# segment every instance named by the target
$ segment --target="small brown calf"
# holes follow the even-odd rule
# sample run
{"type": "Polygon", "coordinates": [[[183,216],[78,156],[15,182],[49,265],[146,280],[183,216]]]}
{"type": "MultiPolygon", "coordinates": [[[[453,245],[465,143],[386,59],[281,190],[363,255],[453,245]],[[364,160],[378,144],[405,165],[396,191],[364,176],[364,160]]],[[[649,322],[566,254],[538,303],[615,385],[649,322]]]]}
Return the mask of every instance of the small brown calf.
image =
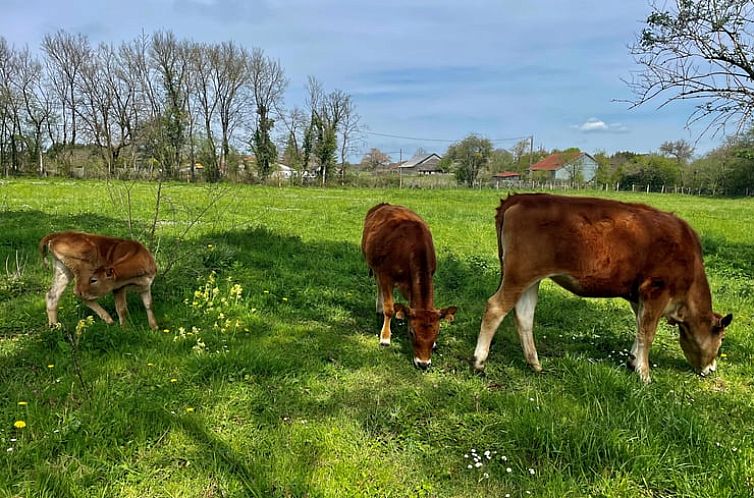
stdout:
{"type": "Polygon", "coordinates": [[[146,309],[149,324],[152,329],[158,328],[152,309],[151,285],[157,272],[157,267],[151,254],[143,245],[136,241],[78,232],[60,232],[47,235],[40,241],[39,250],[45,264],[48,253],[52,260],[54,274],[52,286],[46,297],[46,303],[49,325],[58,324],[57,311],[59,299],[71,279],[76,279],[74,293],[105,322],[112,324],[114,319],[95,300],[113,291],[120,324],[124,324],[127,313],[126,294],[128,288],[139,292],[146,309]]]}

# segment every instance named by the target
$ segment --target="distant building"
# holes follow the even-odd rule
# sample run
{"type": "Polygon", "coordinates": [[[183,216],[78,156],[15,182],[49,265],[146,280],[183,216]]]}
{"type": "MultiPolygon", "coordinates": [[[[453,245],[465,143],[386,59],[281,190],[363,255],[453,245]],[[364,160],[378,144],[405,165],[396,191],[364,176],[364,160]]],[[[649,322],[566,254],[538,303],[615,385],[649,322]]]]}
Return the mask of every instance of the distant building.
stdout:
{"type": "Polygon", "coordinates": [[[554,153],[531,166],[532,172],[544,172],[547,176],[549,180],[567,182],[577,180],[587,183],[592,181],[596,175],[598,164],[596,160],[589,154],[577,151],[571,152],[554,153]],[[580,178],[572,178],[572,176],[580,176],[580,178]]]}
{"type": "Polygon", "coordinates": [[[392,164],[390,168],[391,170],[400,172],[402,174],[422,174],[426,175],[438,173],[443,173],[439,167],[439,163],[442,158],[437,153],[432,153],[416,156],[406,161],[392,164]]]}
{"type": "Polygon", "coordinates": [[[521,179],[521,174],[516,172],[505,171],[494,174],[491,179],[492,186],[496,187],[507,186],[511,186],[518,185],[521,179]]]}

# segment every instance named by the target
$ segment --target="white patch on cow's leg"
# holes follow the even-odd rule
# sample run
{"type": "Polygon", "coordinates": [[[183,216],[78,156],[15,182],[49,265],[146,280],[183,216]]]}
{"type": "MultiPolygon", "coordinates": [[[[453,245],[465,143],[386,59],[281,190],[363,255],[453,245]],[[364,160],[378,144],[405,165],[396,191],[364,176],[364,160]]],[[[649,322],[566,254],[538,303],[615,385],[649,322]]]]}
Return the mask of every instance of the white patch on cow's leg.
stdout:
{"type": "Polygon", "coordinates": [[[641,302],[638,308],[638,323],[636,363],[635,369],[645,384],[650,382],[649,352],[657,329],[658,323],[666,304],[662,302],[661,298],[656,298],[649,301],[641,302]]]}
{"type": "Polygon", "coordinates": [[[118,315],[120,325],[124,326],[128,312],[127,308],[126,289],[127,288],[123,287],[114,291],[116,311],[118,315]]]}
{"type": "Polygon", "coordinates": [[[381,311],[383,315],[383,325],[380,334],[380,346],[389,346],[391,342],[391,333],[390,322],[395,312],[394,309],[394,302],[392,293],[393,287],[393,283],[385,277],[381,278],[378,275],[378,293],[382,306],[381,311]]]}
{"type": "Polygon", "coordinates": [[[516,303],[515,312],[517,323],[517,330],[525,357],[527,362],[535,372],[540,372],[542,369],[538,357],[533,336],[533,330],[534,314],[538,298],[539,280],[523,293],[516,303]]]}
{"type": "Polygon", "coordinates": [[[85,305],[91,309],[104,321],[109,324],[113,324],[114,321],[107,311],[99,305],[96,301],[92,300],[84,300],[85,305]]]}
{"type": "Polygon", "coordinates": [[[630,303],[631,306],[636,318],[637,328],[635,339],[631,348],[629,356],[626,362],[628,367],[632,370],[636,370],[637,364],[637,360],[639,357],[639,350],[640,346],[639,339],[639,331],[641,330],[640,315],[640,308],[639,303],[631,302],[630,303]]]}
{"type": "Polygon", "coordinates": [[[484,316],[481,323],[480,332],[474,354],[474,366],[475,370],[480,371],[484,369],[484,365],[489,353],[490,344],[500,324],[513,306],[505,302],[503,285],[501,285],[497,292],[488,299],[484,316]]]}
{"type": "Polygon", "coordinates": [[[57,313],[59,300],[67,285],[73,277],[73,275],[60,260],[55,259],[53,266],[53,279],[51,288],[46,295],[46,307],[49,325],[54,325],[58,323],[58,318],[57,313]]]}
{"type": "Polygon", "coordinates": [[[158,330],[158,325],[153,312],[152,307],[152,301],[151,288],[147,286],[147,289],[139,294],[146,310],[149,325],[152,330],[158,330]]]}

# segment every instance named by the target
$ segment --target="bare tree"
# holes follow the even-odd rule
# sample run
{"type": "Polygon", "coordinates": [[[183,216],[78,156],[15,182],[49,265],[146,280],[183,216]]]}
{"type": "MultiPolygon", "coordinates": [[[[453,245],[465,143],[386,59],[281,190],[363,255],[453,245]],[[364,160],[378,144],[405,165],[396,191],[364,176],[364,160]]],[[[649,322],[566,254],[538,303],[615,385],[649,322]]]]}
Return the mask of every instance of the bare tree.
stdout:
{"type": "Polygon", "coordinates": [[[92,58],[82,68],[80,86],[82,104],[77,110],[79,116],[85,123],[91,137],[100,149],[109,175],[113,174],[122,150],[131,143],[133,136],[136,90],[123,59],[112,45],[100,44],[92,58]]]}
{"type": "Polygon", "coordinates": [[[43,157],[44,146],[43,141],[43,134],[52,114],[52,105],[47,95],[43,77],[42,64],[32,56],[28,48],[24,49],[16,53],[15,76],[12,82],[15,88],[15,92],[21,104],[25,121],[31,128],[30,132],[22,135],[26,142],[26,148],[36,162],[38,175],[45,176],[43,157]]]}
{"type": "Polygon", "coordinates": [[[678,140],[676,141],[667,141],[660,145],[659,152],[663,155],[672,157],[677,160],[681,164],[687,164],[691,159],[694,153],[694,146],[684,140],[678,140]]]}
{"type": "Polygon", "coordinates": [[[373,171],[378,169],[387,167],[390,162],[390,157],[377,148],[372,148],[369,152],[365,154],[360,163],[363,170],[373,171]]]}
{"type": "Polygon", "coordinates": [[[348,155],[354,153],[359,147],[359,141],[362,128],[360,121],[361,117],[355,109],[355,105],[350,95],[346,95],[346,97],[343,108],[343,117],[340,124],[340,169],[341,179],[345,177],[346,167],[346,162],[348,155]]]}
{"type": "Polygon", "coordinates": [[[62,143],[75,144],[77,139],[76,110],[78,102],[76,91],[77,80],[85,63],[91,56],[91,49],[87,36],[80,34],[72,34],[60,29],[54,34],[45,35],[42,44],[42,50],[46,56],[46,64],[47,74],[54,92],[59,97],[62,132],[62,143]]]}
{"type": "Polygon", "coordinates": [[[701,120],[709,120],[705,130],[714,129],[714,133],[724,128],[729,121],[735,122],[739,130],[750,123],[754,109],[754,59],[750,56],[754,50],[754,4],[749,0],[692,0],[653,1],[651,5],[652,11],[646,20],[646,26],[631,49],[634,59],[643,68],[628,82],[635,95],[634,107],[658,99],[662,100],[661,107],[675,101],[689,100],[696,102],[696,109],[689,118],[689,125],[701,120]]]}
{"type": "Polygon", "coordinates": [[[254,49],[248,62],[248,84],[252,100],[256,110],[257,117],[251,142],[260,176],[265,179],[271,171],[271,164],[277,160],[277,151],[270,135],[275,122],[273,116],[280,116],[283,95],[288,83],[286,79],[280,62],[265,56],[261,49],[254,49]]]}
{"type": "Polygon", "coordinates": [[[204,125],[204,131],[207,151],[211,163],[206,164],[206,173],[209,181],[215,181],[219,178],[220,164],[217,152],[216,142],[213,130],[213,123],[216,117],[219,99],[218,90],[214,84],[215,80],[212,76],[213,71],[210,65],[210,52],[217,51],[216,47],[204,44],[196,44],[190,49],[191,55],[190,59],[192,72],[191,77],[192,85],[195,91],[195,106],[204,125]]]}
{"type": "Polygon", "coordinates": [[[248,70],[247,63],[248,55],[245,49],[232,42],[223,42],[214,50],[210,51],[210,58],[211,74],[216,92],[217,100],[217,111],[219,119],[221,136],[220,161],[220,170],[223,174],[227,173],[227,162],[230,151],[230,141],[235,128],[241,124],[248,102],[242,91],[248,77],[248,70]]]}

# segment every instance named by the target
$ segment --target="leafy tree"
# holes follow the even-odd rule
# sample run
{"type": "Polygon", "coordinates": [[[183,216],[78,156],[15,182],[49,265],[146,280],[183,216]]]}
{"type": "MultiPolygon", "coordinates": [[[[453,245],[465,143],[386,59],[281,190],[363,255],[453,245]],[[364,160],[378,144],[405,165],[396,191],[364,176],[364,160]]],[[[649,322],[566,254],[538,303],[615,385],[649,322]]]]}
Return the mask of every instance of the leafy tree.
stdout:
{"type": "Polygon", "coordinates": [[[664,186],[668,187],[677,184],[680,178],[680,168],[677,162],[668,158],[654,154],[636,156],[624,165],[622,175],[620,179],[621,184],[627,188],[630,184],[639,185],[643,188],[648,185],[652,190],[657,190],[664,186]]]}
{"type": "Polygon", "coordinates": [[[492,144],[489,139],[483,138],[472,134],[461,141],[454,144],[449,147],[445,155],[445,159],[456,165],[455,172],[456,179],[460,184],[464,184],[468,186],[474,186],[480,173],[486,168],[493,151],[492,144]]]}
{"type": "Polygon", "coordinates": [[[683,140],[679,140],[675,141],[666,141],[658,148],[661,155],[673,157],[675,159],[681,164],[687,164],[693,156],[694,150],[694,146],[683,140]]]}
{"type": "Polygon", "coordinates": [[[664,99],[665,103],[682,100],[696,101],[696,109],[689,118],[690,122],[710,118],[709,127],[722,127],[731,119],[738,122],[739,129],[750,121],[754,107],[754,58],[750,57],[754,50],[754,4],[749,0],[652,0],[650,13],[646,20],[646,25],[631,49],[634,59],[643,69],[629,82],[635,94],[634,104],[639,105],[655,99],[664,99]]]}
{"type": "Polygon", "coordinates": [[[509,171],[515,169],[514,155],[510,151],[503,149],[496,149],[491,152],[489,163],[489,171],[493,174],[505,171],[509,171]]]}

